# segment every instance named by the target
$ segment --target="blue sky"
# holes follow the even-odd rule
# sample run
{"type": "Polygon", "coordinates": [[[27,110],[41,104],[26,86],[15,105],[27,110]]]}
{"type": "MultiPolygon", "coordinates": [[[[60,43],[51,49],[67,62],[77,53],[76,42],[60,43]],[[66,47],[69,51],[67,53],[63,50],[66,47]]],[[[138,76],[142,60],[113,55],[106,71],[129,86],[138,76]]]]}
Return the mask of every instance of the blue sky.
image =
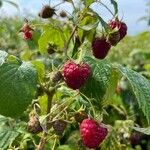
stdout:
{"type": "MultiPolygon", "coordinates": [[[[120,16],[120,18],[123,18],[123,21],[127,23],[128,27],[128,33],[129,35],[133,35],[143,31],[145,30],[149,30],[149,28],[147,26],[146,22],[143,21],[139,22],[138,19],[146,14],[145,9],[146,11],[146,2],[150,1],[148,0],[118,0],[120,16]]],[[[36,15],[41,8],[43,4],[48,4],[49,2],[49,0],[13,0],[19,5],[21,12],[19,12],[14,8],[11,6],[7,4],[6,3],[1,11],[5,12],[6,15],[12,15],[16,14],[20,16],[24,17],[25,11],[28,15],[28,13],[32,13],[36,15]]],[[[107,18],[111,18],[111,16],[107,11],[107,10],[97,5],[93,5],[92,8],[96,10],[99,13],[107,20],[109,19],[107,18]]],[[[58,9],[64,9],[68,11],[71,9],[70,5],[68,4],[66,4],[61,7],[58,7],[58,9]]],[[[60,0],[51,0],[51,4],[54,6],[56,4],[60,2],[60,0]]],[[[109,0],[103,0],[101,1],[108,5],[109,5],[109,0]]]]}

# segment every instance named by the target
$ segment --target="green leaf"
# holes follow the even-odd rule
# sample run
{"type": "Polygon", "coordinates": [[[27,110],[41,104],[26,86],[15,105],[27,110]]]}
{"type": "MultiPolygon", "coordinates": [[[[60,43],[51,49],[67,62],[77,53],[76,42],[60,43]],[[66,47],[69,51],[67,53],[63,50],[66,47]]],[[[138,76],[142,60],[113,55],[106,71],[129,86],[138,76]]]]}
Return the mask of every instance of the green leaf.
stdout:
{"type": "Polygon", "coordinates": [[[86,63],[90,65],[91,69],[91,75],[90,77],[86,83],[80,90],[81,92],[89,98],[93,98],[97,100],[97,101],[102,100],[103,97],[109,84],[111,75],[111,69],[112,69],[110,64],[105,60],[101,61],[95,59],[89,58],[91,57],[86,57],[84,60],[86,63]]]}
{"type": "Polygon", "coordinates": [[[10,128],[6,126],[0,126],[0,140],[1,138],[0,143],[0,148],[1,150],[5,150],[16,138],[19,134],[19,132],[13,130],[13,128],[10,128]]]}
{"type": "Polygon", "coordinates": [[[6,123],[6,121],[7,123],[9,119],[7,117],[0,115],[0,125],[2,125],[6,123]]]}
{"type": "Polygon", "coordinates": [[[83,1],[83,2],[86,7],[90,6],[94,1],[95,3],[95,0],[80,0],[83,1]]]}
{"type": "Polygon", "coordinates": [[[113,131],[110,131],[108,136],[107,137],[101,145],[101,150],[107,150],[105,149],[110,150],[117,150],[118,149],[119,150],[120,148],[120,144],[117,140],[117,134],[115,130],[111,130],[113,131]]]}
{"type": "Polygon", "coordinates": [[[50,28],[46,28],[45,27],[44,32],[40,38],[38,42],[39,46],[39,49],[42,54],[48,53],[47,52],[48,43],[49,44],[54,45],[55,48],[56,46],[58,50],[60,50],[64,48],[65,40],[64,41],[64,36],[61,30],[55,28],[49,27],[50,28]]]}
{"type": "Polygon", "coordinates": [[[112,98],[115,92],[118,82],[120,78],[120,76],[118,72],[114,69],[112,69],[111,72],[110,81],[108,87],[106,91],[105,98],[105,102],[107,100],[111,101],[112,98]]]}
{"type": "Polygon", "coordinates": [[[143,133],[147,135],[150,135],[150,127],[146,128],[133,127],[132,126],[133,129],[139,132],[143,133]]]}
{"type": "Polygon", "coordinates": [[[78,35],[81,41],[83,41],[85,38],[89,40],[90,42],[93,38],[93,36],[95,33],[96,28],[99,22],[99,19],[98,21],[96,16],[93,16],[89,14],[87,14],[84,18],[80,23],[81,24],[78,24],[79,29],[78,30],[78,35]]]}
{"type": "MultiPolygon", "coordinates": [[[[37,74],[36,70],[33,67],[31,63],[27,62],[22,62],[20,61],[17,63],[13,61],[8,61],[6,60],[0,67],[0,110],[0,114],[7,116],[14,117],[20,116],[26,109],[27,107],[31,102],[34,97],[36,91],[37,79],[37,74]]],[[[16,57],[16,61],[18,60],[16,57]]]]}
{"type": "Polygon", "coordinates": [[[32,61],[32,63],[36,69],[38,73],[38,78],[40,82],[42,82],[44,78],[45,74],[45,67],[43,63],[39,61],[32,61]]]}
{"type": "Polygon", "coordinates": [[[1,0],[0,1],[0,8],[1,8],[3,4],[1,0]]]}
{"type": "Polygon", "coordinates": [[[0,50],[0,66],[4,63],[6,56],[7,58],[8,53],[7,53],[4,51],[0,50]]]}
{"type": "Polygon", "coordinates": [[[56,149],[59,150],[75,150],[77,149],[73,146],[67,145],[64,145],[60,146],[56,149]]]}
{"type": "Polygon", "coordinates": [[[8,3],[17,8],[18,10],[19,8],[19,6],[14,2],[10,0],[3,0],[3,1],[8,3]]]}
{"type": "Polygon", "coordinates": [[[150,120],[150,81],[148,80],[140,74],[130,69],[120,66],[118,66],[118,70],[120,71],[122,75],[126,77],[129,81],[131,85],[133,92],[135,95],[137,99],[139,106],[142,110],[147,119],[148,123],[150,120]]]}
{"type": "Polygon", "coordinates": [[[88,31],[92,29],[97,27],[99,22],[99,20],[98,20],[93,23],[86,25],[82,26],[78,26],[79,28],[83,30],[88,31]]]}
{"type": "Polygon", "coordinates": [[[118,5],[116,1],[117,0],[110,0],[112,5],[113,5],[115,11],[115,15],[119,14],[118,13],[118,5]]]}
{"type": "Polygon", "coordinates": [[[103,19],[103,18],[98,15],[99,21],[101,22],[102,28],[103,26],[106,31],[107,32],[108,32],[110,27],[109,26],[103,19]]]}

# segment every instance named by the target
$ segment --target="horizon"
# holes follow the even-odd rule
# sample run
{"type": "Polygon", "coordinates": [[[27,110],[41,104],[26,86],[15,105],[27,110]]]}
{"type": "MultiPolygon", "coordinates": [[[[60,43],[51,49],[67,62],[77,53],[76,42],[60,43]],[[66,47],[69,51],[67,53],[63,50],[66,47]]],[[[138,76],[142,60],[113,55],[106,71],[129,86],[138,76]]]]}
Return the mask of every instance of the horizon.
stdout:
{"type": "MultiPolygon", "coordinates": [[[[119,12],[120,10],[121,14],[119,14],[120,18],[123,18],[123,20],[128,26],[128,34],[131,35],[135,35],[143,31],[149,30],[149,28],[146,21],[138,21],[140,18],[146,15],[146,2],[148,1],[142,0],[138,0],[138,2],[137,4],[137,0],[133,0],[131,1],[128,0],[124,1],[118,1],[119,12]]],[[[6,16],[11,16],[16,15],[22,17],[26,17],[30,14],[36,15],[44,4],[49,4],[49,0],[42,0],[37,2],[37,0],[27,1],[23,0],[19,0],[15,2],[19,5],[20,10],[24,10],[19,12],[14,8],[14,7],[6,3],[5,2],[3,7],[2,7],[0,12],[4,11],[6,16]],[[26,12],[27,11],[29,12],[26,12]]],[[[97,11],[97,12],[102,14],[102,15],[105,19],[106,20],[111,17],[109,13],[105,8],[97,6],[98,5],[93,5],[92,8],[97,11]]],[[[68,11],[72,10],[70,5],[66,3],[60,7],[60,5],[58,8],[68,11]]],[[[53,6],[61,2],[60,0],[54,1],[51,0],[51,5],[53,6]]],[[[105,0],[104,3],[111,7],[108,0],[105,0]]]]}

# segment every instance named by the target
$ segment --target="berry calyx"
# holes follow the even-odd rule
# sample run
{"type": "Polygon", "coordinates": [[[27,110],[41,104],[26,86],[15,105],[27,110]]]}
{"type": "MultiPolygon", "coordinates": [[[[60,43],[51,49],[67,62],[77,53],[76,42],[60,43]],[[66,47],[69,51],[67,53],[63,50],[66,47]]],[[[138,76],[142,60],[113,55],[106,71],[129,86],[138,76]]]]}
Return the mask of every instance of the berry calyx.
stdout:
{"type": "Polygon", "coordinates": [[[76,63],[72,61],[69,61],[65,63],[64,66],[64,79],[66,83],[68,86],[69,87],[75,90],[80,88],[80,87],[84,85],[90,75],[91,70],[89,65],[85,63],[77,64],[76,63]]]}
{"type": "Polygon", "coordinates": [[[32,38],[32,32],[31,31],[27,31],[23,33],[23,38],[26,40],[31,40],[32,38]]]}
{"type": "Polygon", "coordinates": [[[120,40],[119,41],[121,40],[126,36],[127,32],[127,25],[123,22],[116,20],[111,20],[109,23],[110,28],[113,29],[117,28],[119,32],[120,36],[120,40]]]}
{"type": "Polygon", "coordinates": [[[103,141],[106,137],[108,133],[108,131],[106,127],[102,124],[100,124],[94,120],[89,118],[88,119],[84,119],[81,124],[80,127],[80,134],[84,144],[85,144],[86,147],[91,148],[98,148],[99,146],[103,141]]]}
{"type": "Polygon", "coordinates": [[[102,37],[100,38],[95,38],[92,43],[92,51],[94,56],[99,59],[103,59],[107,56],[109,49],[110,51],[111,46],[109,42],[107,42],[106,38],[102,37]]]}

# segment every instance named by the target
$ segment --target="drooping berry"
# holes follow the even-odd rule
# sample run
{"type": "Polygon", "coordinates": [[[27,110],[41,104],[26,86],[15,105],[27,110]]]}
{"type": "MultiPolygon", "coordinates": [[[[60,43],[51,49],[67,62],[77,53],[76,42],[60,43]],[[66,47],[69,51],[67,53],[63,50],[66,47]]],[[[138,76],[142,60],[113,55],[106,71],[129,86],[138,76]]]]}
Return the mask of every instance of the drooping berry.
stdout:
{"type": "Polygon", "coordinates": [[[53,127],[56,134],[58,135],[62,135],[67,125],[68,124],[64,121],[60,119],[58,120],[57,120],[53,123],[53,127]]]}
{"type": "Polygon", "coordinates": [[[108,131],[106,127],[102,124],[100,124],[94,120],[89,118],[88,119],[84,119],[81,124],[80,127],[80,134],[84,144],[85,144],[86,147],[91,148],[98,148],[99,146],[106,137],[108,133],[108,131]]]}
{"type": "Polygon", "coordinates": [[[39,16],[40,17],[44,19],[51,18],[55,13],[55,9],[49,6],[50,5],[47,5],[43,6],[43,7],[40,13],[38,14],[39,16]]]}
{"type": "Polygon", "coordinates": [[[91,70],[89,65],[85,63],[77,64],[76,63],[72,61],[69,61],[65,63],[64,68],[64,79],[66,83],[68,86],[69,87],[75,90],[80,88],[80,87],[84,85],[90,75],[91,70]]]}
{"type": "Polygon", "coordinates": [[[127,32],[127,25],[123,22],[116,20],[111,20],[109,23],[110,28],[113,29],[118,28],[118,29],[120,36],[120,40],[121,40],[126,36],[127,32]]]}
{"type": "Polygon", "coordinates": [[[40,124],[39,120],[35,115],[31,115],[29,119],[29,121],[27,125],[27,130],[32,133],[35,134],[39,134],[37,133],[42,132],[43,129],[42,128],[40,124]]]}
{"type": "Polygon", "coordinates": [[[103,59],[107,56],[109,49],[110,51],[111,46],[109,42],[107,42],[106,38],[102,37],[100,38],[95,38],[92,43],[92,51],[94,56],[99,59],[103,59]]]}
{"type": "Polygon", "coordinates": [[[32,32],[31,31],[27,31],[23,33],[23,38],[26,40],[31,40],[32,38],[32,32]]]}

